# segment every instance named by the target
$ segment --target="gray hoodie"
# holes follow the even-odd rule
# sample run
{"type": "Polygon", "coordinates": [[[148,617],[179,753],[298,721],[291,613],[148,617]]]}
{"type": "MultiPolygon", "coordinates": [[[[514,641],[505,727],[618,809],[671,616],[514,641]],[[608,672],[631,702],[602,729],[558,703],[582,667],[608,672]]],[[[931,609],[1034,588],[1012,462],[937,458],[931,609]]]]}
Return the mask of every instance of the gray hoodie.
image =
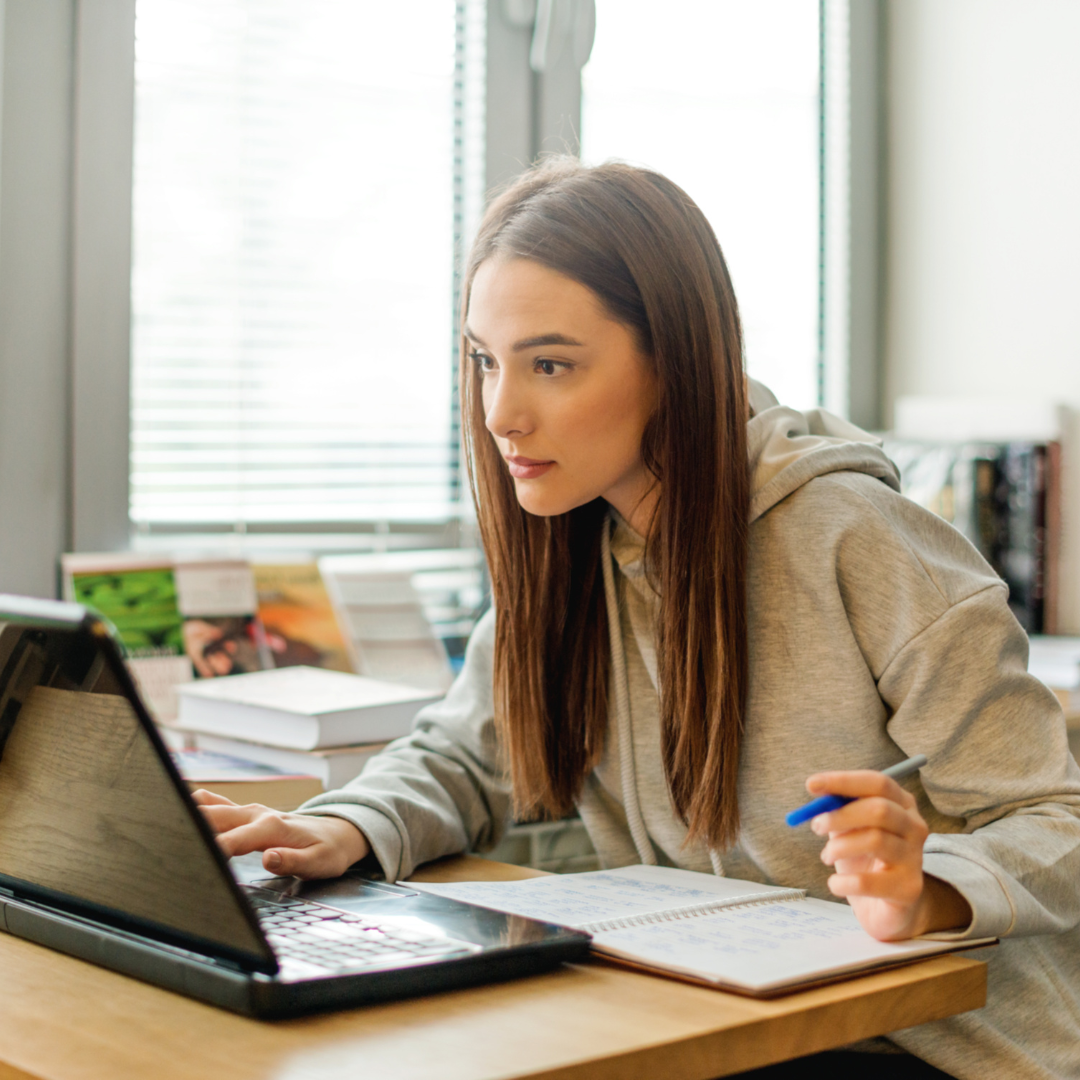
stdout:
{"type": "MultiPolygon", "coordinates": [[[[956,939],[997,936],[1005,940],[989,957],[989,1000],[985,1009],[891,1034],[892,1042],[960,1079],[1080,1077],[1080,771],[1068,752],[1062,713],[1053,695],[1026,673],[1027,640],[1006,605],[1006,588],[958,531],[899,495],[897,472],[871,436],[824,412],[802,413],[780,407],[764,388],[754,386],[749,444],[753,481],[748,582],[750,685],[740,763],[741,836],[730,851],[711,853],[701,844],[685,845],[685,828],[673,811],[661,764],[653,627],[657,601],[642,570],[642,540],[615,514],[605,566],[613,649],[611,713],[603,761],[586,782],[578,808],[604,865],[653,862],[806,889],[829,900],[821,837],[784,824],[784,813],[805,801],[805,776],[823,769],[882,768],[920,752],[930,759],[919,775],[906,782],[931,830],[923,854],[925,871],[955,886],[971,905],[973,921],[956,939]]],[[[508,819],[511,793],[500,763],[492,713],[493,613],[486,615],[473,633],[463,670],[444,701],[419,713],[413,734],[392,744],[347,788],[311,799],[303,812],[346,817],[364,832],[389,880],[406,876],[422,861],[495,844],[508,819]]]]}

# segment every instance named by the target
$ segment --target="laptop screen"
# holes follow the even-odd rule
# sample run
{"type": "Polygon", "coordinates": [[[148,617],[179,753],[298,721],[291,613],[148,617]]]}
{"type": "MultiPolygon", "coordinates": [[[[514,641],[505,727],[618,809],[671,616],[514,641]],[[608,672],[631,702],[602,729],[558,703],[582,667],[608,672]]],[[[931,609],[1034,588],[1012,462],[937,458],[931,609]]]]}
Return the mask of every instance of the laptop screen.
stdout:
{"type": "Polygon", "coordinates": [[[194,819],[198,813],[186,799],[125,692],[126,678],[115,648],[100,624],[60,627],[45,623],[8,622],[0,609],[0,882],[33,897],[65,899],[118,925],[154,931],[162,938],[273,970],[273,962],[206,830],[194,819]],[[35,888],[20,891],[19,882],[35,888]]]}

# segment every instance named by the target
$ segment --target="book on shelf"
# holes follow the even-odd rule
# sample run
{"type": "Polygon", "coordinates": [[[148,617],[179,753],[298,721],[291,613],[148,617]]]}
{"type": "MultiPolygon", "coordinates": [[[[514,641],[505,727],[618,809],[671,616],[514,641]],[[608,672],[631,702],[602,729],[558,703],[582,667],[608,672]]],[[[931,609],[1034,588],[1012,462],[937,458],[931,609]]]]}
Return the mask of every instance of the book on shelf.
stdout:
{"type": "Polygon", "coordinates": [[[280,769],[267,764],[199,748],[170,750],[171,756],[190,790],[205,789],[241,804],[258,803],[277,810],[290,811],[324,790],[321,781],[313,775],[280,769]]]}
{"type": "Polygon", "coordinates": [[[293,667],[190,683],[179,688],[180,700],[178,726],[188,730],[281,747],[304,750],[386,741],[408,733],[419,709],[442,698],[442,694],[328,670],[306,667],[293,667]]]}
{"type": "Polygon", "coordinates": [[[1053,634],[1059,632],[1061,588],[1062,519],[1061,448],[1057,442],[948,442],[887,438],[884,448],[900,469],[902,493],[945,519],[966,536],[1009,588],[1009,606],[1028,634],[1053,634]]]}
{"type": "Polygon", "coordinates": [[[180,561],[167,557],[123,553],[63,555],[62,562],[65,598],[94,608],[114,625],[126,651],[129,668],[156,720],[167,723],[175,719],[177,711],[176,687],[192,680],[257,670],[269,662],[256,610],[256,597],[249,565],[242,560],[216,559],[180,561]]]}
{"type": "Polygon", "coordinates": [[[346,622],[331,596],[317,563],[310,561],[263,563],[256,561],[252,566],[259,616],[265,630],[271,661],[266,667],[309,666],[351,673],[359,670],[350,634],[346,632],[346,622]]]}
{"type": "Polygon", "coordinates": [[[350,672],[355,670],[351,642],[314,561],[266,565],[233,558],[182,558],[129,553],[66,554],[61,557],[64,598],[92,607],[114,624],[126,651],[128,665],[157,722],[168,724],[176,721],[179,706],[177,687],[193,681],[300,665],[350,672]]]}
{"type": "Polygon", "coordinates": [[[955,942],[929,936],[898,942],[879,942],[862,929],[849,905],[807,897],[804,890],[771,886],[665,867],[635,865],[618,869],[505,882],[408,883],[408,888],[590,932],[595,952],[638,967],[750,996],[766,997],[930,956],[992,943],[992,939],[955,942]]]}
{"type": "MultiPolygon", "coordinates": [[[[372,678],[393,682],[404,682],[421,688],[446,691],[453,678],[443,640],[436,634],[414,583],[418,567],[431,558],[453,553],[427,553],[422,557],[410,552],[324,556],[319,563],[330,594],[345,623],[350,627],[356,654],[357,672],[372,678]]],[[[453,608],[453,600],[442,590],[433,607],[442,618],[453,608]]]]}
{"type": "Polygon", "coordinates": [[[194,738],[199,748],[218,753],[252,760],[289,772],[311,774],[319,780],[325,790],[335,790],[344,786],[359,775],[366,763],[386,746],[386,742],[346,746],[306,751],[266,745],[197,732],[194,738]]]}

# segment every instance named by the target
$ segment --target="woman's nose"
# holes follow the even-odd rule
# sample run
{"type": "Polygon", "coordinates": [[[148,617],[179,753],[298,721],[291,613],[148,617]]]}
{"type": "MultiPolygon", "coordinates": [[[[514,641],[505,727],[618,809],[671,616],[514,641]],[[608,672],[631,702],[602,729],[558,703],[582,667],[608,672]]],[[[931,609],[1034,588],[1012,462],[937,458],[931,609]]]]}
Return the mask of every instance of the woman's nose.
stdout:
{"type": "Polygon", "coordinates": [[[484,387],[485,421],[487,429],[497,437],[507,439],[528,434],[532,429],[532,423],[524,390],[511,375],[502,374],[495,380],[486,381],[484,387]]]}

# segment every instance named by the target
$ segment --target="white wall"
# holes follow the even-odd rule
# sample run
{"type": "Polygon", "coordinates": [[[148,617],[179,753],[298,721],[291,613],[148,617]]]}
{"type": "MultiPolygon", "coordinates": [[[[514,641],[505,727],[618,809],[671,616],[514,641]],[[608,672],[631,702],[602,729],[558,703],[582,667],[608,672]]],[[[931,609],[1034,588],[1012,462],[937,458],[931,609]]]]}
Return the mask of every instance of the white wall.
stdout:
{"type": "Polygon", "coordinates": [[[1080,3],[1075,0],[890,0],[887,6],[887,229],[883,342],[886,423],[892,421],[892,404],[900,394],[965,395],[1053,398],[1080,408],[1080,3]]]}

